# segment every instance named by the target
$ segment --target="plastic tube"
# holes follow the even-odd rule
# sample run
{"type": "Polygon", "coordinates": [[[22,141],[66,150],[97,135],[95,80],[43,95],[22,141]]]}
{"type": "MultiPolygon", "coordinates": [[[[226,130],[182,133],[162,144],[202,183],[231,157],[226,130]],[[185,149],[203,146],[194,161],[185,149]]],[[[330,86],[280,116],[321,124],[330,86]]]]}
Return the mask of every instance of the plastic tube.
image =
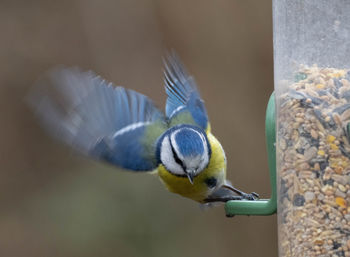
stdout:
{"type": "Polygon", "coordinates": [[[277,183],[278,205],[279,248],[279,256],[350,256],[350,93],[350,0],[273,0],[274,36],[274,62],[277,121],[277,183]]]}

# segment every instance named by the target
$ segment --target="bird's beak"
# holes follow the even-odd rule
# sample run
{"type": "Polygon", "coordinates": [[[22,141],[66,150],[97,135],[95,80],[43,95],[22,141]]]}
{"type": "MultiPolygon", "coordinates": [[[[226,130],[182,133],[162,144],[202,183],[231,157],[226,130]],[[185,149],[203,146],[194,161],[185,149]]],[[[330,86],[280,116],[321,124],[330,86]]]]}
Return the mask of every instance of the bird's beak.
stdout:
{"type": "Polygon", "coordinates": [[[194,170],[186,170],[186,174],[191,184],[193,184],[193,180],[195,172],[194,170]]]}

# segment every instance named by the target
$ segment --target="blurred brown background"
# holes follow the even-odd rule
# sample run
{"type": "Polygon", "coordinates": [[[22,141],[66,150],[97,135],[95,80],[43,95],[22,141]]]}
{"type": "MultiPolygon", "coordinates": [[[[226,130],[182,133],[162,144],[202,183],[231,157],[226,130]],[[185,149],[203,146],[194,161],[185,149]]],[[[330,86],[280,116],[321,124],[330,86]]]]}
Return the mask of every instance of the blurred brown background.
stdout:
{"type": "Polygon", "coordinates": [[[277,256],[276,217],[243,217],[225,218],[223,205],[206,211],[201,211],[196,203],[167,192],[157,178],[146,174],[127,173],[77,156],[65,147],[54,142],[44,134],[24,103],[24,99],[37,77],[49,68],[57,64],[74,65],[93,70],[109,80],[152,97],[162,107],[165,101],[162,80],[162,56],[166,49],[174,48],[196,79],[206,103],[214,133],[224,146],[228,159],[228,176],[236,186],[248,192],[255,191],[266,197],[270,194],[264,136],[265,105],[273,88],[272,57],[272,24],[271,1],[220,0],[216,1],[174,0],[40,1],[4,1],[0,2],[0,129],[1,133],[0,158],[1,167],[0,178],[0,257],[68,256],[235,256],[277,256]]]}

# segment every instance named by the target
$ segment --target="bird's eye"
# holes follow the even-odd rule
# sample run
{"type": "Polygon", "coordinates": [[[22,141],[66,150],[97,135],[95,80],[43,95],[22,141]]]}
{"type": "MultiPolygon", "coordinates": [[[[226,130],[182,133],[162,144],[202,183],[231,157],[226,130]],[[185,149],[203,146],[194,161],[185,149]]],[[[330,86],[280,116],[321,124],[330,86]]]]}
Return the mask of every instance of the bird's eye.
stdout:
{"type": "Polygon", "coordinates": [[[185,168],[183,162],[178,156],[176,152],[176,151],[172,145],[168,136],[165,136],[161,144],[160,154],[160,158],[162,163],[166,168],[169,171],[174,174],[179,175],[185,175],[185,168]]]}

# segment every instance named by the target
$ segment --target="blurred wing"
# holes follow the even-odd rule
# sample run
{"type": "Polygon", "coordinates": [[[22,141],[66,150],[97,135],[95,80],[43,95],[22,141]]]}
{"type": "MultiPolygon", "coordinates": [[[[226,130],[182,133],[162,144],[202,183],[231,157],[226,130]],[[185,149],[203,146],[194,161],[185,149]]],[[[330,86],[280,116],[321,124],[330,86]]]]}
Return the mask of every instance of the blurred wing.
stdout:
{"type": "Polygon", "coordinates": [[[157,168],[157,160],[155,154],[156,148],[155,144],[157,139],[167,128],[163,114],[156,108],[151,100],[145,96],[134,91],[115,86],[91,72],[82,72],[76,68],[70,69],[57,69],[50,72],[38,82],[38,87],[31,93],[30,102],[47,130],[54,136],[87,156],[106,161],[123,168],[138,171],[148,171],[157,168]]]}
{"type": "Polygon", "coordinates": [[[167,57],[165,63],[164,79],[166,92],[168,96],[166,104],[166,114],[169,120],[171,126],[182,123],[197,125],[205,130],[209,127],[208,118],[204,103],[200,96],[193,78],[188,75],[184,67],[178,57],[173,51],[167,57]]]}

